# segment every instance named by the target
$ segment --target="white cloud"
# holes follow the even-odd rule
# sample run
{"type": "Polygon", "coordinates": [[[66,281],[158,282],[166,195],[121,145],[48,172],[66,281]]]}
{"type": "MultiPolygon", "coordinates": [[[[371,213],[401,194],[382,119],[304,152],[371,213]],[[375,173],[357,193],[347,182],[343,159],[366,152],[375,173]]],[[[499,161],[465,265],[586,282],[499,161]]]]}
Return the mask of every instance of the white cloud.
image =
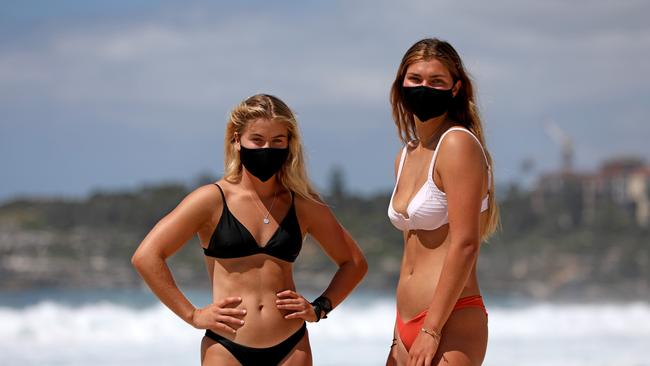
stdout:
{"type": "MultiPolygon", "coordinates": [[[[463,3],[426,1],[398,7],[381,2],[374,10],[365,2],[346,4],[344,14],[325,14],[337,18],[327,21],[316,14],[286,22],[290,15],[240,14],[212,23],[206,19],[182,24],[169,20],[154,20],[86,29],[70,29],[50,35],[46,40],[18,49],[5,49],[0,55],[0,83],[5,91],[3,99],[28,98],[35,93],[46,99],[67,103],[138,104],[157,104],[204,107],[233,93],[246,95],[251,85],[272,86],[290,95],[292,99],[307,105],[339,100],[355,103],[384,103],[396,64],[409,43],[397,45],[397,37],[410,34],[429,35],[430,29],[442,29],[451,34],[455,23],[473,23],[474,27],[454,36],[482,51],[464,50],[470,67],[482,84],[512,98],[534,91],[537,101],[548,103],[599,98],[607,88],[644,87],[650,80],[650,71],[644,62],[650,52],[650,30],[624,27],[599,29],[593,24],[589,33],[574,29],[573,17],[603,19],[610,13],[621,13],[620,8],[600,2],[590,8],[590,13],[582,14],[578,6],[559,1],[525,4],[507,1],[468,5],[463,3]],[[550,17],[558,24],[545,24],[538,19],[550,17]],[[635,77],[621,77],[622,70],[632,73],[635,77]],[[357,35],[349,31],[366,29],[357,35]]],[[[534,108],[530,100],[521,100],[522,105],[534,108]]]]}
{"type": "MultiPolygon", "coordinates": [[[[198,4],[165,8],[161,13],[117,20],[100,19],[95,23],[54,23],[44,31],[0,45],[0,111],[26,106],[1,120],[0,125],[32,123],[37,127],[55,120],[59,123],[122,124],[136,128],[156,126],[155,133],[185,137],[198,131],[209,131],[239,99],[259,91],[277,94],[306,117],[306,135],[314,132],[308,128],[318,126],[318,134],[340,135],[342,126],[353,126],[360,136],[376,129],[378,115],[390,123],[388,92],[401,56],[414,41],[427,36],[438,36],[452,42],[477,80],[480,104],[489,120],[490,145],[498,161],[516,160],[516,156],[536,156],[546,160],[548,140],[539,133],[542,118],[550,115],[573,132],[581,133],[586,159],[596,159],[627,144],[638,149],[647,139],[646,119],[650,112],[646,100],[650,90],[650,24],[646,20],[650,7],[645,1],[533,1],[505,0],[482,2],[421,0],[398,3],[390,1],[342,1],[334,4],[268,5],[230,11],[223,5],[198,4]],[[617,108],[623,110],[624,121],[615,125],[608,120],[617,108]],[[609,136],[626,136],[627,141],[602,145],[609,136]],[[513,139],[530,138],[530,143],[512,144],[513,139]],[[322,112],[329,110],[341,118],[330,119],[322,112]],[[196,125],[189,133],[186,128],[188,122],[196,125]],[[598,156],[590,154],[597,148],[603,149],[598,156]]],[[[379,147],[396,143],[394,134],[371,137],[379,147]]],[[[329,160],[348,159],[329,155],[329,160]]],[[[372,167],[356,166],[358,172],[372,167]]],[[[516,171],[513,165],[501,169],[516,171]]]]}

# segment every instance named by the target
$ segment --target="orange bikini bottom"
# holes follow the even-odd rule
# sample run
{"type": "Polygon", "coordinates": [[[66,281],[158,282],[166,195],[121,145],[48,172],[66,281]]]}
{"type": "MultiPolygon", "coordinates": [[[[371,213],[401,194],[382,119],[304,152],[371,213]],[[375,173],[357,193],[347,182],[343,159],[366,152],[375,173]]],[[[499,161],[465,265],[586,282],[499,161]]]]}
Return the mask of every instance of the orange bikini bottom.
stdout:
{"type": "MultiPolygon", "coordinates": [[[[405,322],[400,318],[399,311],[397,311],[396,321],[397,331],[407,351],[410,349],[417,336],[421,331],[428,309],[418,314],[412,319],[405,322]]],[[[487,312],[482,297],[479,295],[460,298],[454,306],[453,311],[465,308],[481,308],[487,317],[487,312]]]]}

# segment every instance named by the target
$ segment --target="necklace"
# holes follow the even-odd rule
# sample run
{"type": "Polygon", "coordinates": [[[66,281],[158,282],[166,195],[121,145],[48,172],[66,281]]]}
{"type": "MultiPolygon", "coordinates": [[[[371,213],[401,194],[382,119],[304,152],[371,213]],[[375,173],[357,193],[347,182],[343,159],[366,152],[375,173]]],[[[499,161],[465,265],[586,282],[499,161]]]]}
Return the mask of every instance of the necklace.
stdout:
{"type": "Polygon", "coordinates": [[[431,134],[426,140],[422,139],[417,139],[419,143],[420,143],[422,147],[430,147],[434,141],[437,141],[447,127],[447,121],[443,121],[440,125],[436,127],[434,131],[431,134]]]}
{"type": "Polygon", "coordinates": [[[268,224],[270,223],[269,216],[270,215],[277,197],[277,189],[274,193],[274,197],[269,209],[267,213],[264,215],[262,210],[256,200],[255,201],[250,191],[249,194],[250,196],[253,201],[258,209],[262,212],[263,216],[264,216],[263,221],[264,224],[268,224]]]}

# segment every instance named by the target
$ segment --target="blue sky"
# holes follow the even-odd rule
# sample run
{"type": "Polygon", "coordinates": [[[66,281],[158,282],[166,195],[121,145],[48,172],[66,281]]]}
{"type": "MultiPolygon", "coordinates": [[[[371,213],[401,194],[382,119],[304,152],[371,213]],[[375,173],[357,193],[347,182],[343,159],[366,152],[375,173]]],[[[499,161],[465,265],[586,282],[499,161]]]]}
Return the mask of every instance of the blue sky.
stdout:
{"type": "Polygon", "coordinates": [[[325,188],[332,165],[342,166],[350,190],[366,193],[389,189],[393,183],[392,162],[400,146],[390,114],[387,93],[402,55],[413,42],[431,35],[450,41],[459,51],[476,82],[490,150],[494,157],[497,182],[521,179],[520,164],[525,159],[535,160],[534,174],[556,168],[560,160],[559,149],[544,131],[544,121],[552,120],[574,140],[576,168],[591,171],[610,156],[633,155],[649,160],[650,70],[650,5],[643,1],[529,1],[499,0],[488,2],[448,1],[380,1],[289,2],[127,1],[96,2],[80,1],[2,1],[0,10],[0,201],[20,195],[57,195],[82,196],[94,189],[121,189],[164,180],[190,181],[202,171],[218,175],[222,172],[223,133],[228,110],[245,97],[260,92],[276,94],[296,111],[304,138],[311,177],[318,186],[325,188]]]}

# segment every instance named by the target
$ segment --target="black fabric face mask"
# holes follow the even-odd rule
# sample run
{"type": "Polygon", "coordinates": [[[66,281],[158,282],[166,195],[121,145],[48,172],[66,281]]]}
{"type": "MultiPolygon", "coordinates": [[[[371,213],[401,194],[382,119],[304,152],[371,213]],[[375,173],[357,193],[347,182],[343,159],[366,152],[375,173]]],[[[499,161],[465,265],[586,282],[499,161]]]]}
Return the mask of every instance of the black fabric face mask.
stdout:
{"type": "Polygon", "coordinates": [[[406,108],[412,113],[416,115],[422,123],[433,118],[443,115],[449,108],[453,99],[452,88],[445,90],[436,89],[424,86],[408,87],[402,86],[402,93],[406,108]]]}
{"type": "Polygon", "coordinates": [[[260,181],[265,182],[268,180],[279,171],[289,155],[289,148],[260,148],[250,149],[240,145],[241,146],[240,155],[240,159],[243,165],[253,176],[257,177],[260,181]]]}

